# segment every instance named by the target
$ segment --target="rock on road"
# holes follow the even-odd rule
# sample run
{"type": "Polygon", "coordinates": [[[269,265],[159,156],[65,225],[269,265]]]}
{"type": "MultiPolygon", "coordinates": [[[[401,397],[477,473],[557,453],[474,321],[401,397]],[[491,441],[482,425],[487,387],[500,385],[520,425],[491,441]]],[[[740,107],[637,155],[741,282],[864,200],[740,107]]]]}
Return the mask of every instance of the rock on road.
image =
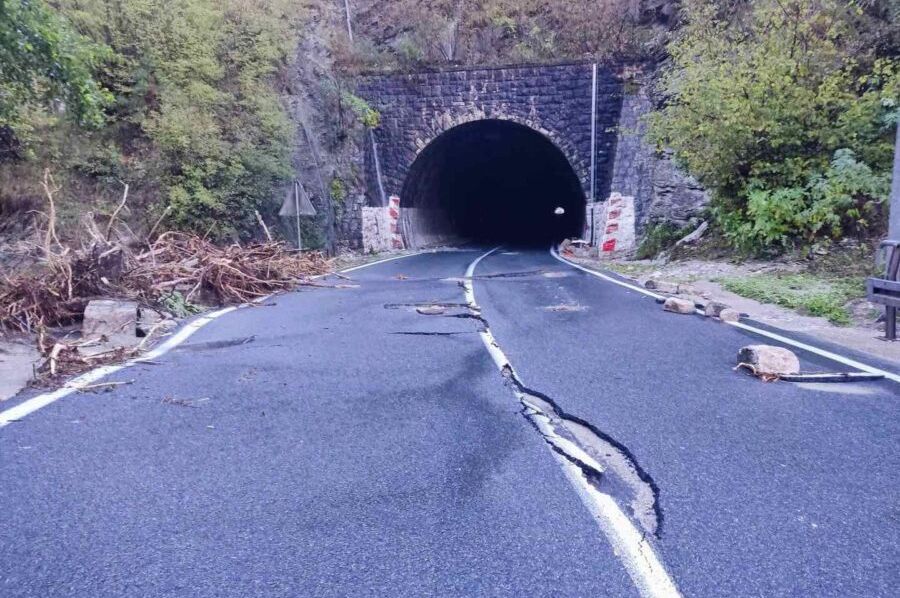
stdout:
{"type": "MultiPolygon", "coordinates": [[[[900,585],[900,451],[900,404],[895,383],[873,382],[831,385],[766,384],[732,369],[736,351],[761,339],[710,319],[666,313],[653,300],[564,265],[544,251],[497,251],[479,263],[473,282],[481,317],[469,310],[459,281],[480,251],[428,253],[379,264],[351,273],[356,288],[303,290],[221,316],[154,363],[124,368],[108,379],[135,381],[106,392],[72,394],[0,429],[0,596],[548,596],[627,596],[647,594],[579,493],[483,345],[479,331],[488,326],[522,382],[621,449],[654,493],[659,526],[647,540],[684,596],[893,596],[900,585]]],[[[834,363],[799,351],[804,369],[834,370],[834,363]]],[[[625,499],[600,476],[597,486],[620,502],[625,499]]],[[[7,409],[30,398],[25,394],[2,405],[7,409]]]]}

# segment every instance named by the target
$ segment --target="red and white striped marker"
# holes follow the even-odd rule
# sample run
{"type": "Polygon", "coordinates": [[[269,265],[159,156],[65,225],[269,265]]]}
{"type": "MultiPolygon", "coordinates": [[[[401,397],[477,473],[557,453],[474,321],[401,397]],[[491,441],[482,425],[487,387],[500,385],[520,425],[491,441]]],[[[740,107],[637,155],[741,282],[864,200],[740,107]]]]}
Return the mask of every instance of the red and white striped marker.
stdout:
{"type": "Polygon", "coordinates": [[[388,212],[391,237],[391,245],[393,249],[404,249],[404,244],[400,228],[399,220],[400,216],[400,197],[392,194],[389,198],[388,212]]]}

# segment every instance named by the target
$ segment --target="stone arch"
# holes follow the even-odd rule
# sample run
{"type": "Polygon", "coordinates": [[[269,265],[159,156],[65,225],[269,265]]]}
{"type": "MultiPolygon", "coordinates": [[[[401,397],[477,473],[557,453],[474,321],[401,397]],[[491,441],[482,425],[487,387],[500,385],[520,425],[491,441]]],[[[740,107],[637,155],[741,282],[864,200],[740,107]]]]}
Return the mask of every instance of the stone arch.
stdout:
{"type": "Polygon", "coordinates": [[[415,157],[405,170],[398,209],[403,215],[400,227],[407,245],[422,246],[463,241],[505,242],[543,244],[578,235],[583,231],[586,199],[583,182],[566,153],[548,135],[515,119],[491,118],[442,119],[446,130],[429,137],[429,143],[416,143],[415,157]]]}
{"type": "Polygon", "coordinates": [[[451,112],[435,115],[424,139],[417,136],[414,141],[414,151],[407,154],[407,171],[425,148],[432,144],[438,137],[461,125],[486,120],[495,120],[508,121],[526,127],[543,136],[557,147],[566,158],[573,171],[578,175],[586,196],[590,191],[590,164],[580,156],[578,151],[566,137],[550,127],[545,127],[538,118],[530,118],[511,113],[500,111],[487,112],[483,108],[479,110],[466,110],[455,113],[451,112]]]}

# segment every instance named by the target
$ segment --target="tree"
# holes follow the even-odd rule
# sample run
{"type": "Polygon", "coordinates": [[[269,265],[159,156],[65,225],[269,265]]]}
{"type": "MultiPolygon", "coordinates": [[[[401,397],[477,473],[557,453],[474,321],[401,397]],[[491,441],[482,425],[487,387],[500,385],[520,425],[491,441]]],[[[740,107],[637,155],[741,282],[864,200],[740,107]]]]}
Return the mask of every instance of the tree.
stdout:
{"type": "Polygon", "coordinates": [[[290,162],[294,129],[277,89],[278,73],[289,66],[297,43],[298,12],[290,0],[56,0],[59,11],[69,17],[82,34],[111,48],[109,57],[98,69],[97,75],[116,95],[103,145],[115,144],[120,155],[110,155],[107,168],[140,187],[158,189],[172,226],[209,233],[218,238],[239,236],[256,229],[254,212],[275,213],[280,185],[291,176],[290,162]]]}
{"type": "Polygon", "coordinates": [[[898,110],[900,64],[895,54],[879,55],[872,45],[859,42],[883,31],[876,1],[865,6],[843,0],[772,0],[717,2],[710,0],[690,0],[684,4],[685,23],[669,49],[673,62],[660,83],[670,101],[653,119],[651,128],[659,143],[671,147],[680,161],[716,194],[715,213],[726,234],[737,244],[754,251],[853,232],[864,234],[881,223],[878,214],[885,195],[880,179],[889,169],[892,152],[891,132],[898,110]],[[846,185],[838,182],[845,175],[853,180],[846,185]],[[822,180],[833,183],[825,193],[822,180]]]}
{"type": "Polygon", "coordinates": [[[69,24],[55,14],[40,0],[0,0],[0,129],[11,130],[19,141],[30,132],[29,113],[33,111],[51,111],[65,116],[81,125],[98,126],[104,122],[103,107],[111,98],[93,76],[93,70],[105,53],[101,46],[93,44],[73,31],[69,24]]]}

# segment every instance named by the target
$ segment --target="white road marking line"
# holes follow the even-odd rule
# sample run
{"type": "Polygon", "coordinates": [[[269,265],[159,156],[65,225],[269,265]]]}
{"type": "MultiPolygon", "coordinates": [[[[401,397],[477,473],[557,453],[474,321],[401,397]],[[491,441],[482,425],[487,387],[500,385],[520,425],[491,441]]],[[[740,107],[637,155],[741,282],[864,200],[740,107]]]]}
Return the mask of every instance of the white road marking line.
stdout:
{"type": "MultiPolygon", "coordinates": [[[[896,383],[900,383],[900,375],[887,371],[800,341],[741,322],[723,322],[735,327],[820,356],[835,362],[872,374],[880,375],[896,383]]],[[[553,257],[566,264],[601,279],[657,299],[661,299],[665,297],[635,285],[628,283],[576,264],[558,255],[555,249],[551,248],[550,252],[553,257]]]]}
{"type": "Polygon", "coordinates": [[[389,257],[364,264],[340,270],[339,273],[343,274],[361,269],[380,264],[421,254],[426,252],[419,251],[414,253],[389,257]]]}
{"type": "MultiPolygon", "coordinates": [[[[196,332],[214,320],[226,314],[249,305],[243,305],[224,308],[199,317],[178,330],[174,335],[149,352],[122,364],[102,366],[80,375],[70,380],[62,387],[51,392],[38,395],[0,413],[0,428],[19,420],[52,403],[77,391],[81,388],[133,365],[138,365],[143,361],[155,360],[181,344],[196,332]]],[[[404,255],[390,257],[339,271],[341,274],[392,261],[421,254],[423,251],[404,255]]],[[[260,303],[273,297],[268,295],[254,300],[253,303],[260,303]]],[[[315,277],[320,278],[328,274],[315,277]]]]}
{"type": "MultiPolygon", "coordinates": [[[[612,546],[615,554],[619,557],[642,596],[649,597],[679,597],[680,593],[657,555],[651,543],[631,521],[612,498],[600,492],[589,483],[580,469],[555,451],[550,452],[561,466],[566,476],[612,546]]],[[[493,361],[501,372],[507,369],[515,371],[486,324],[479,334],[493,361]]],[[[497,251],[499,246],[481,255],[468,265],[463,281],[465,298],[470,308],[480,313],[480,309],[475,299],[473,278],[476,267],[485,258],[497,251]]],[[[552,434],[552,429],[543,431],[552,434]]]]}

